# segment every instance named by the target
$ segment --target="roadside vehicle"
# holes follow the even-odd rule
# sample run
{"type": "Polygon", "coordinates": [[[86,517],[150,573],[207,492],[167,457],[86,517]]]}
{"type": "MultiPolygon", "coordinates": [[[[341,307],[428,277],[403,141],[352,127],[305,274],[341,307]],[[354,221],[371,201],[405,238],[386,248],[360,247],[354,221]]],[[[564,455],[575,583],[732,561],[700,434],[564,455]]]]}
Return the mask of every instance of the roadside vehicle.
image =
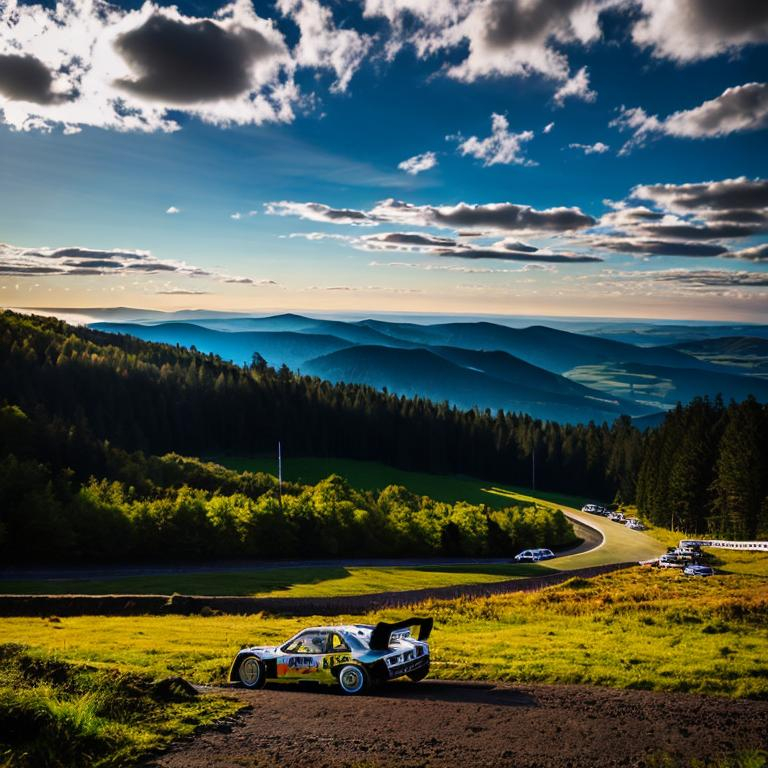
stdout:
{"type": "Polygon", "coordinates": [[[410,618],[396,623],[380,622],[376,625],[337,625],[306,628],[278,646],[253,646],[242,648],[235,657],[229,670],[229,680],[252,689],[262,688],[267,682],[308,682],[337,685],[343,694],[354,695],[363,693],[370,685],[405,676],[416,682],[428,675],[430,664],[430,653],[427,641],[433,626],[433,618],[410,618]],[[418,638],[411,634],[411,627],[418,627],[418,638]]]}
{"type": "Polygon", "coordinates": [[[711,566],[693,563],[692,563],[685,566],[683,573],[690,576],[702,576],[702,577],[714,575],[714,570],[711,566]]]}
{"type": "Polygon", "coordinates": [[[645,530],[645,526],[636,518],[628,518],[624,525],[632,530],[640,531],[645,530]]]}
{"type": "Polygon", "coordinates": [[[524,550],[514,557],[515,562],[538,562],[536,561],[551,559],[555,557],[554,553],[550,549],[538,548],[536,549],[532,549],[524,550]]]}
{"type": "Polygon", "coordinates": [[[661,556],[658,562],[658,566],[664,568],[684,568],[687,563],[673,554],[668,553],[661,556]]]}
{"type": "Polygon", "coordinates": [[[597,506],[594,504],[586,504],[580,509],[584,513],[590,513],[594,514],[597,513],[597,506]]]}
{"type": "Polygon", "coordinates": [[[606,516],[610,521],[622,523],[622,524],[626,522],[625,518],[623,514],[618,512],[611,512],[606,516]]]}

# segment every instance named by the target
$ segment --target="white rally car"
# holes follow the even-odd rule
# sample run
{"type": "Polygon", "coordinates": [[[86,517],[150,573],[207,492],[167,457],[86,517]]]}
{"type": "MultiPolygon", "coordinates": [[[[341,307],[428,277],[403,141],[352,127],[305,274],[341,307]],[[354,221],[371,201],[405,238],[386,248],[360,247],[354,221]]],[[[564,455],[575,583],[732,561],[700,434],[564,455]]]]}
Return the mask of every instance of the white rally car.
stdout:
{"type": "Polygon", "coordinates": [[[249,688],[261,688],[268,682],[288,682],[307,681],[338,685],[343,693],[352,695],[362,693],[372,684],[406,676],[415,682],[423,679],[429,673],[430,659],[428,640],[433,624],[433,619],[412,618],[396,623],[381,622],[376,625],[343,625],[316,627],[304,629],[279,646],[253,646],[240,649],[230,668],[229,680],[249,688]],[[418,626],[418,636],[414,637],[410,630],[418,626]]]}

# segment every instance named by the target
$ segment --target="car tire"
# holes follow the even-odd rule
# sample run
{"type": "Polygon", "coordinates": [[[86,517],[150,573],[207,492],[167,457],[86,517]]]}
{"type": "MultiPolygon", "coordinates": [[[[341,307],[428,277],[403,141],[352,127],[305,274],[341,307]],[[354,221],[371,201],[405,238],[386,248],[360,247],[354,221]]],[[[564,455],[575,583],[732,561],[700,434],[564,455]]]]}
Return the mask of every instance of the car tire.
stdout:
{"type": "Polygon", "coordinates": [[[354,664],[350,664],[342,667],[339,672],[338,676],[339,686],[342,692],[347,695],[359,695],[364,693],[370,686],[370,677],[367,671],[361,666],[354,664]]]}
{"type": "Polygon", "coordinates": [[[235,671],[236,679],[245,687],[251,689],[257,689],[261,688],[265,685],[266,681],[265,671],[263,662],[255,655],[251,654],[241,657],[235,671]]]}
{"type": "Polygon", "coordinates": [[[411,673],[407,675],[410,680],[414,682],[419,682],[425,678],[429,675],[430,668],[428,663],[426,666],[411,673]]]}

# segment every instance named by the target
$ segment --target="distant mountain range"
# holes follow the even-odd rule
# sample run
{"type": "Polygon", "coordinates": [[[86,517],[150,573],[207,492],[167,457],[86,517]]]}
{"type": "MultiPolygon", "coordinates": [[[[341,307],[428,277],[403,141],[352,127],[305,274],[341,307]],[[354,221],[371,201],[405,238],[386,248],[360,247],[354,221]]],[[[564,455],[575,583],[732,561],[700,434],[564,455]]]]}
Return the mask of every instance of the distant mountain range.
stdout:
{"type": "Polygon", "coordinates": [[[762,400],[768,399],[768,381],[748,374],[763,372],[760,366],[768,356],[768,341],[758,338],[699,338],[670,345],[640,346],[617,340],[538,325],[520,329],[489,322],[417,324],[377,320],[343,321],[284,314],[267,317],[225,316],[214,314],[187,322],[97,322],[90,327],[108,332],[129,334],[145,340],[190,346],[240,364],[248,364],[257,352],[273,367],[283,366],[328,380],[361,383],[402,395],[420,396],[466,409],[476,407],[528,413],[535,417],[566,422],[612,420],[622,413],[649,420],[653,414],[699,395],[741,399],[750,393],[762,400]]]}

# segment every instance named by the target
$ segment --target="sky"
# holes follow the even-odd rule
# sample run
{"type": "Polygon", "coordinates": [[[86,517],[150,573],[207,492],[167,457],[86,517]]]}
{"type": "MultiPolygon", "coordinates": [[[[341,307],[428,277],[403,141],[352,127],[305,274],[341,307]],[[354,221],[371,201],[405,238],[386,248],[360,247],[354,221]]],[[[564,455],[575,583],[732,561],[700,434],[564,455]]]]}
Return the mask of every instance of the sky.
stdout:
{"type": "Polygon", "coordinates": [[[768,305],[768,3],[740,0],[305,0],[107,4],[96,0],[39,4],[0,0],[0,305],[16,307],[89,307],[202,308],[243,312],[332,311],[615,317],[766,322],[768,305]]]}

